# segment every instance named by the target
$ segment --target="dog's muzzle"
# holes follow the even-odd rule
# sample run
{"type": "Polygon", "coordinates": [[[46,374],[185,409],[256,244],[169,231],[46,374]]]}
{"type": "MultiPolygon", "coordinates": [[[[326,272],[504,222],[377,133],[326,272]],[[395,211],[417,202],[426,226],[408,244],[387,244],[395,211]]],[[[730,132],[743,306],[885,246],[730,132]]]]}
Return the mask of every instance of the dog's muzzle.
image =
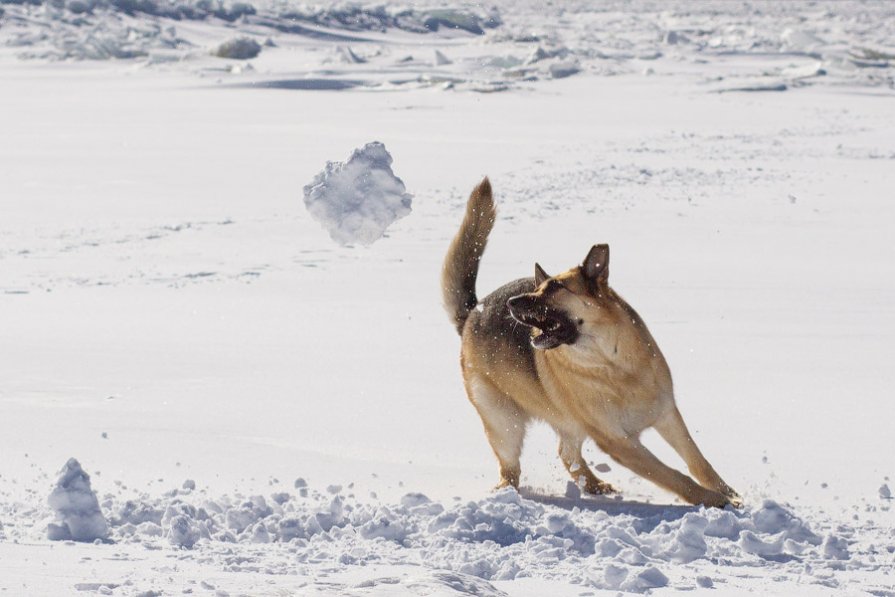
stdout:
{"type": "Polygon", "coordinates": [[[577,326],[568,315],[561,310],[545,304],[537,295],[524,294],[510,298],[507,303],[510,313],[514,319],[527,326],[537,329],[539,333],[532,336],[531,343],[534,348],[545,350],[555,348],[563,344],[573,344],[578,336],[577,326]]]}

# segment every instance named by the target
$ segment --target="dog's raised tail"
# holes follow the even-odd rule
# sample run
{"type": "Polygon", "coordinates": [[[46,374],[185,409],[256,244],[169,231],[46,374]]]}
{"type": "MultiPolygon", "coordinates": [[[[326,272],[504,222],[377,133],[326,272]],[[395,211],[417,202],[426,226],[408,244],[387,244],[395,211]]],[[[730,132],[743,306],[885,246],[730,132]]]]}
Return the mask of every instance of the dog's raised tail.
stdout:
{"type": "Polygon", "coordinates": [[[478,301],[475,290],[476,280],[480,261],[485,249],[488,236],[494,225],[496,213],[490,182],[486,176],[472,192],[468,201],[464,218],[459,230],[451,243],[444,261],[442,272],[442,288],[444,305],[457,330],[461,334],[467,317],[478,301]]]}

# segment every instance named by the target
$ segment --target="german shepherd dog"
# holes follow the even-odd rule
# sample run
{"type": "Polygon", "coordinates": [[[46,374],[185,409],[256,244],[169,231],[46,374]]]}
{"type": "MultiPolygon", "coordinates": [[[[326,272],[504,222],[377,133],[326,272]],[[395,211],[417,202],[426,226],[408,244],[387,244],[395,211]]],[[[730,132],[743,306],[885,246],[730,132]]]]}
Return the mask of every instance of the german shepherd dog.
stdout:
{"type": "Polygon", "coordinates": [[[518,279],[503,286],[478,302],[475,287],[479,263],[497,215],[490,183],[486,177],[471,193],[461,227],[448,249],[441,276],[444,304],[462,339],[461,366],[467,396],[481,417],[487,438],[499,462],[499,487],[518,487],[520,479],[520,455],[528,422],[535,418],[548,422],[559,436],[559,457],[574,480],[589,494],[614,493],[614,488],[594,475],[581,455],[583,440],[590,438],[615,461],[689,502],[712,507],[741,506],[740,496],[725,483],[696,446],[676,406],[669,367],[642,319],[608,284],[609,246],[603,243],[592,247],[581,265],[551,277],[536,263],[533,278],[518,279]],[[640,433],[652,426],[680,455],[697,481],[659,461],[640,441],[640,433]]]}

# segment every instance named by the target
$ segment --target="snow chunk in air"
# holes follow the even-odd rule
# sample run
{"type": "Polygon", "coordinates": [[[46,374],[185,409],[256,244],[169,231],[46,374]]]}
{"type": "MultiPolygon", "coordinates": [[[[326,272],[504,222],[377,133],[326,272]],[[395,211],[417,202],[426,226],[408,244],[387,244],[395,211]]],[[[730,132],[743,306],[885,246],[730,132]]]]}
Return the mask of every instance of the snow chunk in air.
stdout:
{"type": "Polygon", "coordinates": [[[109,527],[100,509],[96,495],[91,487],[89,475],[83,470],[80,464],[75,458],[70,458],[61,471],[55,486],[48,499],[49,506],[56,512],[56,520],[48,525],[47,534],[49,540],[70,540],[87,542],[107,538],[109,531],[109,527]]]}
{"type": "Polygon", "coordinates": [[[324,170],[318,174],[310,184],[304,187],[304,202],[310,214],[326,228],[332,238],[341,245],[361,244],[369,245],[382,237],[386,229],[395,221],[409,214],[411,210],[412,195],[408,194],[401,179],[395,176],[391,168],[392,157],[381,142],[371,142],[353,152],[346,162],[328,162],[324,170]]]}

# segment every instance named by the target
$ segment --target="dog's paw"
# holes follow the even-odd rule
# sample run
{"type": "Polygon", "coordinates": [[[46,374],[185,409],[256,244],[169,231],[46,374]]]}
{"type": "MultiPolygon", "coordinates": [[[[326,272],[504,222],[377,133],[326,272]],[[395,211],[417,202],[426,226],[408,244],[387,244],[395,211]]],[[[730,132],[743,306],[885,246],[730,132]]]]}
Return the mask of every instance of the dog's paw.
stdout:
{"type": "Polygon", "coordinates": [[[730,492],[725,492],[725,497],[727,497],[730,505],[737,509],[742,509],[744,506],[744,502],[742,498],[736,491],[730,490],[730,492]]]}
{"type": "Polygon", "coordinates": [[[734,508],[741,509],[743,508],[744,504],[742,497],[731,487],[724,482],[721,489],[721,493],[728,498],[729,502],[734,508]]]}
{"type": "Polygon", "coordinates": [[[704,490],[690,502],[694,505],[701,505],[707,508],[723,508],[728,505],[733,505],[729,497],[719,492],[708,490],[704,490]]]}
{"type": "Polygon", "coordinates": [[[497,492],[507,488],[511,488],[518,491],[518,483],[514,483],[513,481],[506,479],[501,479],[498,484],[493,487],[492,491],[497,492]]]}
{"type": "Polygon", "coordinates": [[[589,480],[585,485],[584,492],[591,495],[602,495],[617,494],[618,490],[609,483],[596,479],[593,480],[589,480]]]}

